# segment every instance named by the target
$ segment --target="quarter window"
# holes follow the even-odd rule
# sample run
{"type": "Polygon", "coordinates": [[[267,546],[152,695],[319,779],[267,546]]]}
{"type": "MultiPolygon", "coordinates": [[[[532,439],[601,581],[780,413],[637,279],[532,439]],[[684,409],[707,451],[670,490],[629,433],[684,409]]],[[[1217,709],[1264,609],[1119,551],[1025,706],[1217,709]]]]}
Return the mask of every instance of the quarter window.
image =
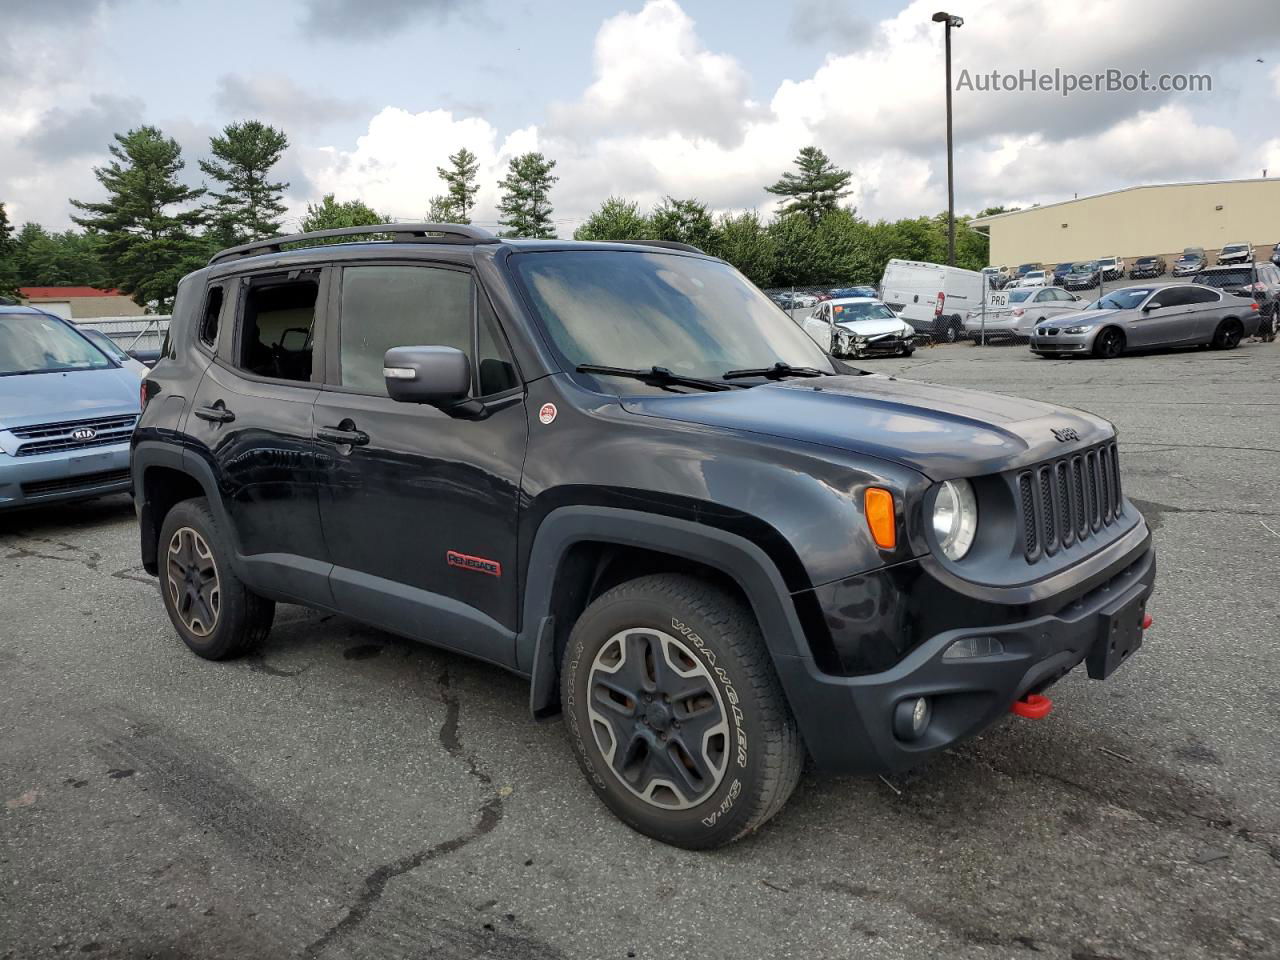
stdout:
{"type": "Polygon", "coordinates": [[[215,285],[210,287],[206,295],[204,311],[201,320],[199,331],[199,337],[202,342],[211,348],[216,345],[220,317],[224,300],[224,291],[222,285],[215,285]]]}
{"type": "Polygon", "coordinates": [[[1186,298],[1183,302],[1190,304],[1203,304],[1216,302],[1220,300],[1220,295],[1212,289],[1201,287],[1191,288],[1186,291],[1186,298]]]}

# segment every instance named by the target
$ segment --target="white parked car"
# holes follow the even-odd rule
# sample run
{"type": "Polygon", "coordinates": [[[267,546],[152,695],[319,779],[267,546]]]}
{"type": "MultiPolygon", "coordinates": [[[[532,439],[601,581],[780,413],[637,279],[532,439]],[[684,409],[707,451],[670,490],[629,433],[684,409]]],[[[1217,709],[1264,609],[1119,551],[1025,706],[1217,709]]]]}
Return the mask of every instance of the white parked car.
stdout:
{"type": "Polygon", "coordinates": [[[1104,279],[1118,279],[1122,278],[1126,270],[1126,263],[1121,257],[1104,257],[1097,260],[1098,269],[1104,279]]]}
{"type": "Polygon", "coordinates": [[[1052,283],[1052,277],[1049,272],[1042,270],[1033,270],[1026,273],[1019,279],[1010,284],[1007,289],[1013,289],[1035,287],[1041,287],[1052,283]]]}
{"type": "Polygon", "coordinates": [[[981,310],[970,311],[964,320],[965,335],[975,342],[982,342],[984,331],[986,341],[1018,338],[1029,339],[1036,324],[1042,320],[1083,309],[1087,302],[1083,298],[1054,286],[1020,288],[991,293],[984,320],[981,310]]]}
{"type": "Polygon", "coordinates": [[[910,355],[914,349],[914,329],[910,324],[898,317],[880,300],[873,298],[839,298],[824,302],[811,314],[802,320],[802,329],[825,351],[838,358],[858,358],[874,355],[910,355]]]}

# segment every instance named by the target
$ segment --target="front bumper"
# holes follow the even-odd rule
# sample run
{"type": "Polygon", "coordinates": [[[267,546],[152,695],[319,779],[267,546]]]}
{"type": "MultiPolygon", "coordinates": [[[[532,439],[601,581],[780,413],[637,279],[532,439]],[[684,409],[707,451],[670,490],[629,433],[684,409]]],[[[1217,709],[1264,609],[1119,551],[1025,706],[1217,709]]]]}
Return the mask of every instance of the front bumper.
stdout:
{"type": "MultiPolygon", "coordinates": [[[[1018,698],[1043,690],[1084,661],[1097,642],[1111,614],[1130,603],[1145,602],[1152,592],[1156,571],[1155,553],[1146,526],[1142,524],[1103,552],[1100,570],[1094,558],[1078,565],[1095,571],[1091,575],[1072,568],[1050,579],[1071,581],[1070,587],[1020,604],[959,592],[929,557],[901,565],[917,570],[888,569],[870,577],[853,578],[812,591],[829,622],[837,622],[841,615],[857,618],[865,614],[868,581],[881,577],[881,588],[897,590],[909,579],[913,588],[909,615],[934,623],[950,618],[953,627],[936,631],[888,670],[855,676],[838,676],[820,671],[812,659],[777,658],[777,665],[807,746],[818,768],[831,773],[871,773],[905,769],[1000,720],[1018,698]],[[922,738],[909,742],[895,736],[892,719],[898,703],[919,697],[930,697],[933,716],[922,738]],[[1001,654],[962,660],[943,659],[952,642],[967,637],[996,637],[1004,647],[1001,654]]],[[[872,633],[891,624],[870,625],[872,633]]],[[[883,635],[877,645],[892,641],[883,635]]]]}
{"type": "Polygon", "coordinates": [[[842,349],[834,355],[842,359],[855,359],[873,356],[890,356],[914,349],[914,338],[909,336],[888,336],[866,341],[862,343],[851,343],[847,349],[842,349]]]}
{"type": "Polygon", "coordinates": [[[74,451],[25,457],[17,457],[0,454],[0,510],[23,507],[129,491],[131,487],[129,468],[130,447],[127,441],[86,451],[74,451]]]}

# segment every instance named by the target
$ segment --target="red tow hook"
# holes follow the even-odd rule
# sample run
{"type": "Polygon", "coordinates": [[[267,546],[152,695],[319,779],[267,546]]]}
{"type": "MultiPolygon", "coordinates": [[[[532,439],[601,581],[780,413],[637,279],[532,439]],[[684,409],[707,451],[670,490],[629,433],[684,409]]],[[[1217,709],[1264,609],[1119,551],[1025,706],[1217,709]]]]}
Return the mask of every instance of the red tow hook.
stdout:
{"type": "Polygon", "coordinates": [[[1148,613],[1144,615],[1142,623],[1142,628],[1144,631],[1150,628],[1153,624],[1153,617],[1148,613]]]}
{"type": "Polygon", "coordinates": [[[1039,694],[1030,694],[1022,699],[1015,701],[1010,708],[1011,712],[1021,717],[1029,719],[1040,719],[1048,715],[1054,706],[1049,698],[1039,694]]]}

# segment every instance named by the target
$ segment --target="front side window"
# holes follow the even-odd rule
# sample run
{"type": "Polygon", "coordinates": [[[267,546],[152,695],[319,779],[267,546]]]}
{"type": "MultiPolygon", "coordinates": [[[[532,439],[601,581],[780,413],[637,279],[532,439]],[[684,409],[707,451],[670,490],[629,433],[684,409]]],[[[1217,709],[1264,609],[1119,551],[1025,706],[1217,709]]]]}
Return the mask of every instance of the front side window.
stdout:
{"type": "Polygon", "coordinates": [[[345,268],[342,275],[340,365],[341,385],[363,392],[386,395],[383,367],[385,351],[398,346],[449,346],[472,356],[472,280],[467,272],[432,267],[371,265],[345,268]]]}
{"type": "Polygon", "coordinates": [[[1160,291],[1156,296],[1152,297],[1151,305],[1165,307],[1181,306],[1188,303],[1188,287],[1174,287],[1160,291]]]}
{"type": "Polygon", "coordinates": [[[553,344],[570,366],[593,364],[631,368],[665,367],[687,376],[718,378],[729,370],[772,366],[778,362],[832,371],[829,359],[801,329],[782,315],[760,291],[726,263],[675,254],[598,250],[575,252],[520,253],[511,259],[537,316],[553,344]]]}
{"type": "Polygon", "coordinates": [[[316,302],[319,289],[319,271],[310,271],[298,274],[257,277],[250,280],[243,296],[240,311],[240,344],[238,365],[249,373],[268,378],[306,382],[312,379],[313,338],[316,302]]]}
{"type": "Polygon", "coordinates": [[[0,376],[49,373],[112,368],[114,364],[103,352],[60,320],[45,314],[0,314],[0,376]]]}
{"type": "Polygon", "coordinates": [[[1100,310],[1113,309],[1127,310],[1136,308],[1151,292],[1151,288],[1125,288],[1110,293],[1094,302],[1088,309],[1100,310]]]}

